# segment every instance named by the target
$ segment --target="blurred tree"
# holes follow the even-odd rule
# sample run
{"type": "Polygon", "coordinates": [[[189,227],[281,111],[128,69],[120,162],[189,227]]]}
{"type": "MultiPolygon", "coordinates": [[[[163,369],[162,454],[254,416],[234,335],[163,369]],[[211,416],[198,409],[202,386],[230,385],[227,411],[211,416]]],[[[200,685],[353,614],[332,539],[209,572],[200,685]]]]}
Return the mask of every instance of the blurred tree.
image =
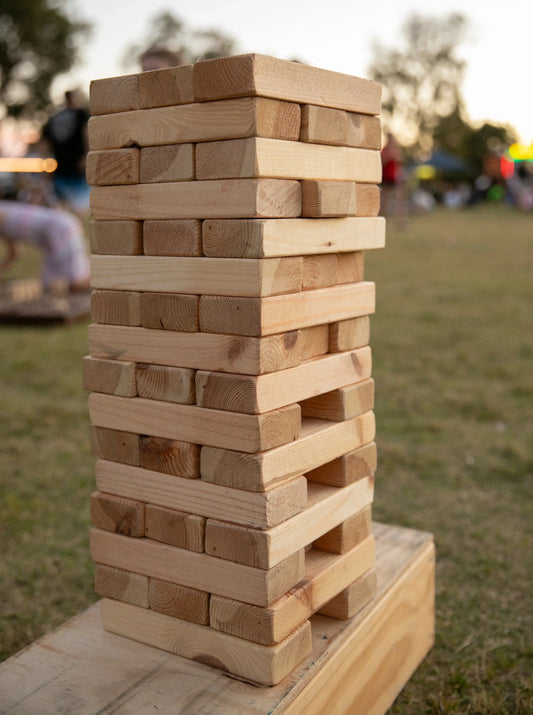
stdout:
{"type": "Polygon", "coordinates": [[[35,116],[38,112],[49,109],[52,104],[50,94],[51,85],[56,76],[66,72],[76,63],[81,40],[89,36],[90,24],[73,19],[64,9],[65,4],[48,0],[2,0],[0,7],[0,114],[28,118],[35,116]]]}
{"type": "Polygon", "coordinates": [[[468,23],[463,15],[454,13],[442,18],[416,15],[411,15],[403,27],[403,47],[389,49],[376,42],[373,49],[374,59],[369,69],[369,75],[383,86],[383,126],[398,136],[404,144],[411,145],[411,151],[429,151],[432,146],[432,137],[441,117],[450,115],[462,108],[461,84],[466,63],[456,55],[457,48],[464,38],[468,23]]]}
{"type": "Polygon", "coordinates": [[[122,65],[125,71],[138,71],[139,63],[139,57],[149,50],[162,49],[168,50],[177,55],[182,63],[192,63],[202,59],[208,59],[227,56],[233,54],[235,50],[235,41],[218,30],[191,30],[178,18],[169,11],[165,11],[155,15],[151,20],[145,38],[138,42],[131,43],[126,49],[123,55],[122,65]]]}

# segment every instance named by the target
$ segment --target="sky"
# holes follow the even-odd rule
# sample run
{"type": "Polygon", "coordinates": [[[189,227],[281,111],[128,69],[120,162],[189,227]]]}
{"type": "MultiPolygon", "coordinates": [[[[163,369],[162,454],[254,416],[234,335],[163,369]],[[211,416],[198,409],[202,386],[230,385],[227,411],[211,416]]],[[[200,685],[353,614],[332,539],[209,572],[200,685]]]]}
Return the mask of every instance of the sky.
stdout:
{"type": "Polygon", "coordinates": [[[533,3],[529,0],[470,0],[463,2],[422,0],[365,0],[267,0],[263,2],[252,0],[196,0],[192,2],[172,0],[70,0],[65,4],[80,17],[93,23],[92,37],[82,52],[82,61],[76,70],[56,83],[57,92],[74,85],[87,91],[90,80],[127,73],[121,63],[123,52],[130,43],[142,41],[152,18],[161,11],[168,10],[192,30],[217,29],[234,38],[238,53],[256,52],[286,59],[297,58],[314,66],[367,78],[375,41],[390,48],[401,42],[401,29],[406,17],[412,12],[441,17],[453,12],[460,12],[468,17],[470,30],[458,53],[468,64],[462,88],[470,121],[476,124],[488,120],[498,124],[509,123],[516,129],[523,144],[533,143],[533,94],[531,90],[531,28],[533,24],[533,3]]]}

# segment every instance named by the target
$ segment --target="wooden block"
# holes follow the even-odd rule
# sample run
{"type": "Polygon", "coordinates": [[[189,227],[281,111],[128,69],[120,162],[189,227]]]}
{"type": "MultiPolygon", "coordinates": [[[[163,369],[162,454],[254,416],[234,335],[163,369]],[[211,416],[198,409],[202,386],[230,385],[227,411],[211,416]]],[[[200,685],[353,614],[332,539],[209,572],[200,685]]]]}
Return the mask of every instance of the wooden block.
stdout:
{"type": "Polygon", "coordinates": [[[195,99],[199,101],[213,100],[221,97],[242,96],[260,96],[273,97],[303,104],[307,103],[344,109],[367,114],[379,114],[381,110],[381,86],[375,82],[298,63],[258,54],[247,54],[198,62],[193,67],[193,87],[195,99]]]}
{"type": "Polygon", "coordinates": [[[351,577],[357,578],[374,565],[375,555],[374,538],[370,536],[366,540],[343,555],[334,555],[311,551],[306,556],[306,573],[303,582],[283,596],[269,607],[263,608],[216,596],[211,597],[210,608],[210,620],[212,627],[222,631],[251,641],[270,645],[281,641],[329,600],[331,596],[347,585],[351,577]]]}
{"type": "Polygon", "coordinates": [[[301,362],[303,331],[292,331],[262,338],[256,338],[198,333],[186,333],[170,331],[156,331],[148,329],[107,325],[90,325],[88,329],[91,354],[96,357],[111,358],[121,356],[124,360],[229,372],[243,374],[264,374],[296,365],[301,362]]]}
{"type": "Polygon", "coordinates": [[[98,256],[91,257],[91,286],[100,289],[146,291],[212,295],[245,296],[271,296],[300,290],[302,277],[302,257],[260,259],[238,259],[195,257],[127,256],[98,256]]]}
{"type": "Polygon", "coordinates": [[[309,218],[289,219],[205,220],[202,229],[202,238],[205,256],[260,258],[267,257],[345,252],[383,248],[385,244],[385,225],[383,217],[369,218],[345,217],[347,218],[309,218]]]}
{"type": "Polygon", "coordinates": [[[258,454],[245,454],[236,451],[203,447],[201,451],[201,472],[203,480],[236,488],[255,491],[267,491],[277,484],[284,482],[303,472],[308,474],[321,465],[328,463],[346,453],[372,441],[375,436],[375,419],[372,411],[354,419],[340,422],[307,419],[303,421],[300,438],[283,446],[258,454]]]}
{"type": "Polygon", "coordinates": [[[265,336],[301,328],[372,314],[375,309],[375,284],[371,282],[360,282],[356,284],[348,284],[301,292],[260,298],[204,295],[200,299],[200,330],[204,332],[221,333],[248,336],[265,336]]]}
{"type": "Polygon", "coordinates": [[[121,569],[107,566],[100,564],[95,564],[95,591],[98,595],[138,606],[144,608],[149,608],[149,581],[148,577],[121,569]]]}
{"type": "Polygon", "coordinates": [[[160,220],[144,221],[143,226],[144,255],[175,256],[202,256],[201,227],[202,222],[198,220],[160,220]]]}
{"type": "Polygon", "coordinates": [[[146,469],[174,475],[180,477],[193,479],[200,477],[200,445],[174,440],[142,435],[140,439],[140,453],[138,465],[146,469]]]}
{"type": "Polygon", "coordinates": [[[107,187],[93,187],[90,200],[92,216],[98,220],[142,220],[169,219],[297,217],[301,212],[301,188],[299,182],[273,179],[243,179],[237,180],[174,182],[107,187]]]}
{"type": "Polygon", "coordinates": [[[140,151],[140,183],[151,183],[181,181],[189,181],[195,179],[194,160],[194,144],[177,144],[148,147],[143,147],[140,151]]]}
{"type": "Polygon", "coordinates": [[[303,256],[303,267],[302,290],[311,290],[321,288],[329,287],[337,284],[338,268],[338,256],[343,254],[319,254],[321,255],[303,256]]]}
{"type": "Polygon", "coordinates": [[[149,585],[149,593],[150,607],[152,611],[193,623],[204,625],[209,625],[209,593],[189,588],[151,577],[149,585]]]}
{"type": "Polygon", "coordinates": [[[165,107],[92,117],[89,121],[89,145],[91,150],[119,148],[135,146],[139,147],[214,141],[253,136],[297,141],[300,129],[300,109],[298,105],[264,98],[241,97],[217,102],[165,107]]]}
{"type": "Polygon", "coordinates": [[[310,651],[312,646],[310,625],[308,621],[287,637],[285,641],[275,646],[267,646],[250,643],[246,641],[201,625],[193,624],[148,610],[144,610],[132,605],[107,600],[102,603],[102,622],[106,630],[209,665],[213,665],[240,678],[264,685],[273,685],[283,680],[310,651]]]}
{"type": "Polygon", "coordinates": [[[368,345],[370,337],[370,319],[368,315],[331,323],[329,325],[329,352],[340,352],[368,345]]]}
{"type": "Polygon", "coordinates": [[[129,184],[139,183],[140,177],[140,152],[138,148],[125,148],[123,149],[117,149],[101,151],[91,151],[87,154],[86,165],[86,172],[87,182],[91,185],[106,185],[129,184]]]}
{"type": "Polygon", "coordinates": [[[308,360],[319,356],[324,355],[328,352],[329,340],[329,329],[327,324],[322,325],[312,326],[301,330],[302,351],[301,356],[302,361],[308,360]]]}
{"type": "Polygon", "coordinates": [[[195,371],[188,368],[177,368],[141,363],[136,365],[136,379],[138,395],[145,398],[185,404],[195,404],[195,371]]]}
{"type": "Polygon", "coordinates": [[[377,592],[377,570],[373,568],[358,578],[330,601],[318,610],[320,614],[334,618],[345,620],[352,618],[362,610],[375,596],[377,592]]]}
{"type": "Polygon", "coordinates": [[[371,507],[369,506],[352,515],[328,532],[313,542],[313,548],[318,550],[336,554],[341,554],[351,549],[371,535],[372,531],[372,524],[371,507]]]}
{"type": "Polygon", "coordinates": [[[131,362],[123,362],[115,360],[107,360],[85,356],[82,361],[83,369],[83,386],[86,390],[105,393],[113,395],[120,395],[124,397],[133,397],[137,395],[135,372],[136,365],[131,362]]]}
{"type": "Polygon", "coordinates": [[[197,145],[195,156],[196,178],[200,180],[251,178],[342,180],[354,182],[377,183],[381,182],[381,160],[379,151],[344,147],[334,147],[275,139],[251,137],[250,138],[205,142],[197,145]]]}
{"type": "Polygon", "coordinates": [[[266,606],[271,604],[302,579],[304,572],[304,551],[297,552],[273,569],[266,571],[223,560],[205,554],[178,548],[147,539],[136,539],[93,528],[90,533],[91,557],[95,562],[128,570],[134,570],[140,574],[204,591],[234,598],[257,605],[266,606]]]}
{"type": "Polygon", "coordinates": [[[90,430],[92,452],[95,456],[114,461],[122,462],[138,466],[140,465],[140,438],[138,434],[117,430],[102,428],[91,425],[90,430]]]}
{"type": "MultiPolygon", "coordinates": [[[[304,363],[296,367],[262,376],[246,376],[215,372],[198,371],[196,375],[196,401],[199,406],[250,414],[259,414],[301,401],[318,392],[368,378],[371,373],[371,351],[369,346],[356,351],[323,356],[304,363]]],[[[344,411],[356,411],[358,404],[362,404],[364,388],[360,387],[354,390],[346,390],[344,411]]],[[[327,419],[334,419],[329,412],[334,409],[325,396],[327,419]]],[[[322,418],[321,414],[309,414],[305,416],[322,418]]],[[[315,410],[320,413],[320,405],[315,410]]],[[[356,414],[341,418],[346,419],[356,414]]]]}
{"type": "Polygon", "coordinates": [[[377,450],[375,442],[371,442],[351,451],[350,451],[338,458],[306,472],[306,477],[309,481],[337,487],[343,487],[375,473],[377,466],[377,450]]]}
{"type": "Polygon", "coordinates": [[[205,518],[203,517],[153,505],[147,503],[145,514],[145,536],[156,541],[200,553],[204,551],[205,529],[205,518]]]}
{"type": "Polygon", "coordinates": [[[159,329],[187,332],[197,332],[199,327],[199,296],[173,293],[154,293],[144,292],[141,296],[141,325],[146,328],[159,329]]]}
{"type": "Polygon", "coordinates": [[[141,293],[134,291],[102,290],[93,290],[91,297],[91,317],[95,322],[107,324],[129,326],[140,326],[141,322],[141,293]]]}
{"type": "Polygon", "coordinates": [[[302,185],[302,217],[333,217],[356,216],[356,194],[355,183],[351,181],[345,181],[303,180],[302,185]]]}
{"type": "Polygon", "coordinates": [[[336,254],[337,256],[337,273],[336,280],[337,284],[360,282],[364,280],[364,259],[365,255],[363,251],[336,254]]]}
{"type": "Polygon", "coordinates": [[[304,548],[347,519],[371,504],[373,497],[373,479],[360,481],[343,489],[309,484],[307,505],[304,510],[276,526],[267,530],[260,530],[209,518],[206,525],[205,552],[221,558],[260,568],[270,569],[285,559],[296,550],[304,548]]]}
{"type": "Polygon", "coordinates": [[[126,255],[143,255],[142,225],[139,221],[91,221],[89,225],[90,247],[91,252],[97,254],[126,255]]]}
{"type": "Polygon", "coordinates": [[[131,74],[129,75],[94,80],[90,82],[90,111],[92,115],[97,115],[134,110],[139,107],[139,74],[131,74]]]}
{"type": "Polygon", "coordinates": [[[177,67],[171,67],[158,70],[143,72],[138,75],[139,91],[139,108],[145,108],[178,105],[192,103],[194,100],[192,82],[192,65],[182,65],[177,67]]]}
{"type": "MultiPolygon", "coordinates": [[[[338,421],[355,417],[374,408],[374,381],[371,377],[352,384],[345,386],[305,400],[301,404],[302,416],[338,421]]],[[[360,348],[358,353],[365,348],[360,348]]]]}
{"type": "Polygon", "coordinates": [[[208,518],[220,519],[258,529],[267,529],[283,522],[303,510],[307,503],[307,480],[303,477],[298,477],[266,493],[237,491],[195,479],[181,479],[162,473],[109,461],[101,460],[96,463],[95,469],[97,486],[100,491],[135,500],[208,518]]]}
{"type": "Polygon", "coordinates": [[[302,105],[301,110],[301,124],[300,141],[305,142],[381,150],[381,124],[379,118],[361,114],[317,106],[309,105],[302,105]]]}
{"type": "Polygon", "coordinates": [[[356,184],[356,196],[357,216],[364,217],[375,217],[379,215],[381,200],[381,196],[380,187],[376,185],[358,183],[360,184],[356,184]]]}
{"type": "Polygon", "coordinates": [[[300,432],[300,405],[292,405],[259,415],[249,415],[206,408],[135,397],[126,398],[92,392],[89,396],[89,411],[92,423],[99,426],[189,442],[253,453],[271,449],[297,439],[300,432]]]}
{"type": "Polygon", "coordinates": [[[145,529],[145,503],[109,494],[96,492],[91,495],[91,518],[93,525],[98,528],[132,537],[143,537],[145,529]]]}

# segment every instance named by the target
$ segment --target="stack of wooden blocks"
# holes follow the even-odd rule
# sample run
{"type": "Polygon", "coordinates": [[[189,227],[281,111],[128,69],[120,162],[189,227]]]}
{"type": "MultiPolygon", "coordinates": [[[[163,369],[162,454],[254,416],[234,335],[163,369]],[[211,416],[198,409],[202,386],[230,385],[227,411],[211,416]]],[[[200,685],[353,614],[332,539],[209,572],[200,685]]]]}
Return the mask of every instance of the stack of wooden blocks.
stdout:
{"type": "Polygon", "coordinates": [[[92,318],[89,330],[90,354],[84,360],[84,386],[88,390],[97,492],[92,497],[91,550],[105,629],[213,665],[246,680],[272,685],[285,677],[311,650],[310,616],[316,612],[347,619],[366,604],[375,592],[374,546],[371,519],[376,454],[369,324],[375,301],[375,284],[363,280],[364,251],[384,247],[385,220],[378,216],[381,172],[380,86],[370,81],[261,55],[244,55],[92,82],[87,173],[91,185],[92,318]]]}

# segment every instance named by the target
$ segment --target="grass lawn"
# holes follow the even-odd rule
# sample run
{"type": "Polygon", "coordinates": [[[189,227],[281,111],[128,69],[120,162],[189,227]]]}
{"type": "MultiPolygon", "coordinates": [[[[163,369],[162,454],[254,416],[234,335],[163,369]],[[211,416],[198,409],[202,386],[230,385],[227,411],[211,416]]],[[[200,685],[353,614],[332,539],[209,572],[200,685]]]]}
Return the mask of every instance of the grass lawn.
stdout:
{"type": "MultiPolygon", "coordinates": [[[[374,515],[377,520],[433,532],[437,548],[437,644],[395,702],[392,713],[533,713],[531,646],[532,582],[533,392],[533,217],[501,207],[484,207],[461,212],[444,211],[411,218],[402,233],[389,226],[386,250],[367,254],[367,277],[377,284],[377,311],[372,323],[378,454],[374,515]]],[[[96,600],[88,548],[89,496],[94,487],[93,461],[89,448],[87,396],[81,387],[81,357],[88,352],[86,322],[70,326],[46,328],[0,326],[0,483],[3,497],[0,503],[0,660],[7,657],[96,600]]]]}

